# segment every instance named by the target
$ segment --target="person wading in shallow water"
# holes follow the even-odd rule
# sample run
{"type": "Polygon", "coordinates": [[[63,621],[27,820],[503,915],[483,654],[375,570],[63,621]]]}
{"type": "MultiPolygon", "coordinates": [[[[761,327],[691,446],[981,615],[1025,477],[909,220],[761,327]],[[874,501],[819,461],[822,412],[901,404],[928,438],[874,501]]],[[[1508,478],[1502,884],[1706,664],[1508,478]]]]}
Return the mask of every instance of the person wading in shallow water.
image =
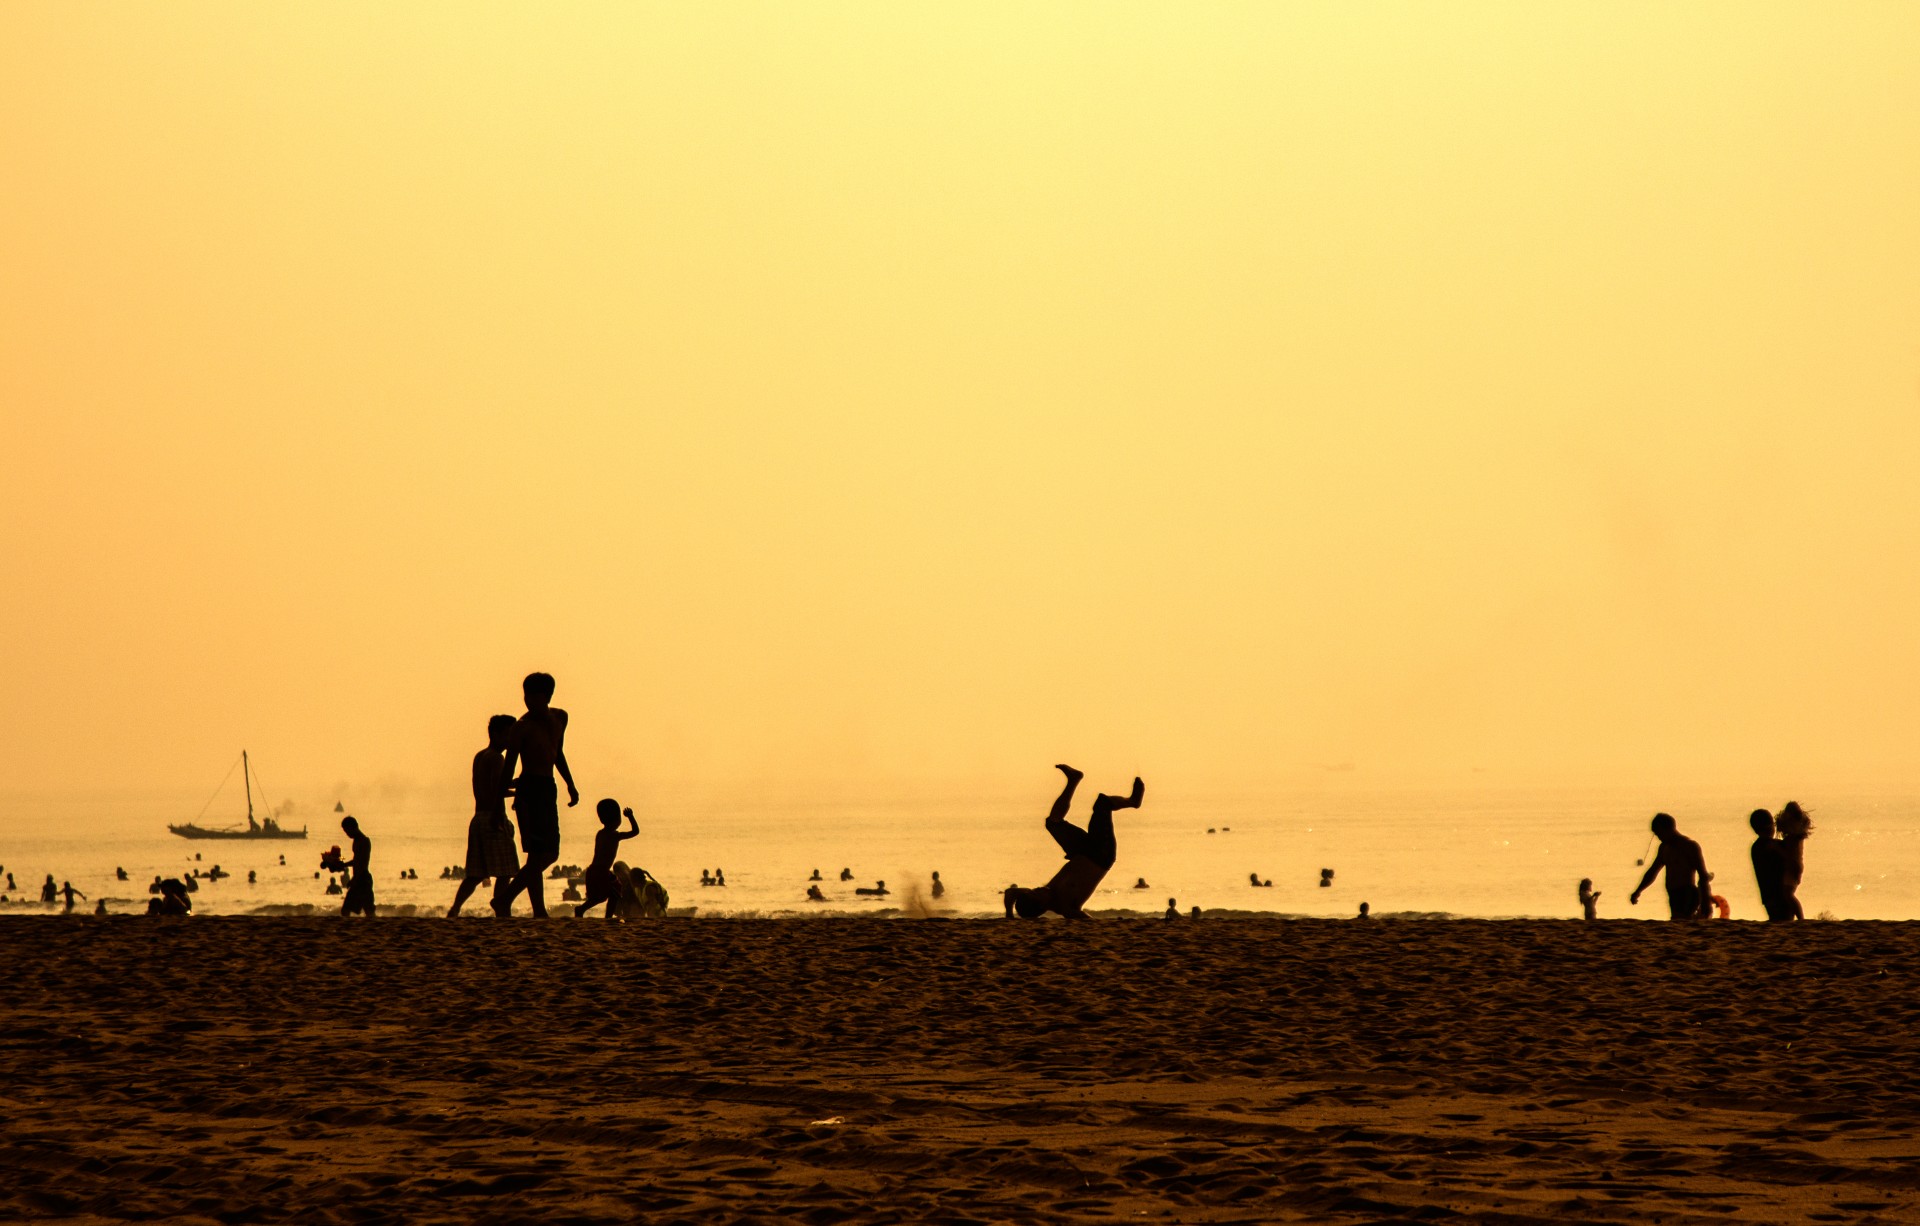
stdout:
{"type": "Polygon", "coordinates": [[[577,805],[580,798],[564,753],[564,737],[569,723],[566,711],[550,706],[555,687],[554,677],[537,671],[524,678],[523,689],[527,712],[516,724],[507,741],[502,777],[513,780],[515,809],[526,863],[493,904],[496,914],[507,915],[518,892],[527,891],[535,917],[546,917],[543,873],[558,860],[560,843],[555,770],[567,786],[570,807],[577,805]],[[521,765],[519,778],[512,778],[516,760],[521,765]]]}
{"type": "Polygon", "coordinates": [[[1639,885],[1630,896],[1630,904],[1637,905],[1638,899],[1664,867],[1666,873],[1665,885],[1669,901],[1671,920],[1710,918],[1712,905],[1709,875],[1699,843],[1678,833],[1675,818],[1661,812],[1652,819],[1651,829],[1660,842],[1660,849],[1639,885]]]}
{"type": "Polygon", "coordinates": [[[1066,855],[1067,862],[1046,885],[1028,890],[1011,884],[1002,896],[1006,917],[1039,918],[1050,910],[1070,919],[1085,919],[1084,905],[1116,860],[1117,850],[1111,815],[1115,809],[1140,807],[1145,792],[1142,780],[1135,778],[1130,795],[1122,798],[1100,793],[1094,805],[1092,817],[1084,830],[1064,820],[1083,772],[1063,764],[1056,766],[1066,777],[1066,784],[1044,824],[1066,855]]]}
{"type": "Polygon", "coordinates": [[[352,878],[346,889],[341,912],[342,916],[358,914],[370,917],[374,915],[374,891],[370,865],[371,855],[371,840],[361,830],[353,815],[342,819],[342,828],[349,838],[353,857],[344,862],[344,868],[352,870],[352,878]]]}

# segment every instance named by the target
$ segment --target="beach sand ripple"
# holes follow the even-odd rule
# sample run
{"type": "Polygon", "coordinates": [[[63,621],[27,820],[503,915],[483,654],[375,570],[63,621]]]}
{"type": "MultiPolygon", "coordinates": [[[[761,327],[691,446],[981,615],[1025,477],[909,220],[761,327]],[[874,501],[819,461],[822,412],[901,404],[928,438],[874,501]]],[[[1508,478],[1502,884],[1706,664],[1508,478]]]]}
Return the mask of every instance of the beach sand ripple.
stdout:
{"type": "Polygon", "coordinates": [[[625,927],[601,923],[261,918],[174,920],[0,919],[0,1218],[89,1221],[554,1222],[1563,1221],[1899,1222],[1920,1219],[1920,925],[1249,921],[1151,922],[670,921],[625,927]]]}

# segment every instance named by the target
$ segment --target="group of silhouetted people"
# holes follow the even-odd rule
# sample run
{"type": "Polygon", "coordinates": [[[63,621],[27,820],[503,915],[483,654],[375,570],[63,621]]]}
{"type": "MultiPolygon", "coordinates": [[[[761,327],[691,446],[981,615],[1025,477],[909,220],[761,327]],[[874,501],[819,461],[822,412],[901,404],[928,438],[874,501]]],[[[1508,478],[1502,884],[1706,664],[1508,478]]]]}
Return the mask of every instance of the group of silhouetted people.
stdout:
{"type": "MultiPolygon", "coordinates": [[[[1812,829],[1810,817],[1798,802],[1788,802],[1777,816],[1764,809],[1753,810],[1748,821],[1756,837],[1749,852],[1762,905],[1770,922],[1784,922],[1805,919],[1804,909],[1797,895],[1804,873],[1804,847],[1812,829]]],[[[1713,892],[1702,849],[1696,841],[1681,834],[1672,815],[1660,812],[1652,819],[1651,829],[1660,849],[1628,901],[1633,905],[1663,871],[1671,920],[1731,916],[1726,898],[1713,892]]],[[[1586,919],[1595,919],[1600,892],[1593,890],[1590,878],[1581,880],[1578,896],[1586,919]]]]}

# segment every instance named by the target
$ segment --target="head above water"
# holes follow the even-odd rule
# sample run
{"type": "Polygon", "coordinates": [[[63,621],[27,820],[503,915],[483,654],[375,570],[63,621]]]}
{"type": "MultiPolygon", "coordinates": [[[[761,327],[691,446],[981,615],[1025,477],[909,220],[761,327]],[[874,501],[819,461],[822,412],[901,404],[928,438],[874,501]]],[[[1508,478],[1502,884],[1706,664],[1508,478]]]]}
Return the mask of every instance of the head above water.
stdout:
{"type": "Polygon", "coordinates": [[[506,737],[510,734],[517,722],[514,716],[504,714],[498,714],[489,718],[487,728],[490,747],[498,748],[504,745],[506,737]]]}
{"type": "Polygon", "coordinates": [[[523,695],[530,711],[544,708],[551,702],[556,686],[555,678],[543,672],[535,672],[528,675],[523,681],[523,695]]]}
{"type": "Polygon", "coordinates": [[[1750,815],[1749,821],[1751,827],[1756,834],[1765,837],[1771,836],[1774,832],[1774,819],[1771,813],[1764,809],[1756,809],[1750,815]]]}
{"type": "Polygon", "coordinates": [[[1671,815],[1664,813],[1658,813],[1651,819],[1650,828],[1655,835],[1663,839],[1677,832],[1677,822],[1671,815]]]}

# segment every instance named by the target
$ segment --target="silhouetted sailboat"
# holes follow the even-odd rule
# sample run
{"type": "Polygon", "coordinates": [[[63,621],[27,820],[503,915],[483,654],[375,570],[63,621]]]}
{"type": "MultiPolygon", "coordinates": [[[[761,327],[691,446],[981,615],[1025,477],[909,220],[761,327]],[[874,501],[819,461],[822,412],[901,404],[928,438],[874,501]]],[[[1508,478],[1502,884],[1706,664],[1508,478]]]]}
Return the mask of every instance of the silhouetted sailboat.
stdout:
{"type": "Polygon", "coordinates": [[[296,831],[282,828],[272,816],[257,821],[254,812],[251,790],[251,770],[247,752],[243,749],[240,761],[247,798],[247,828],[207,828],[190,823],[168,826],[170,833],[189,839],[239,840],[260,839],[304,839],[308,836],[305,826],[296,831]]]}

